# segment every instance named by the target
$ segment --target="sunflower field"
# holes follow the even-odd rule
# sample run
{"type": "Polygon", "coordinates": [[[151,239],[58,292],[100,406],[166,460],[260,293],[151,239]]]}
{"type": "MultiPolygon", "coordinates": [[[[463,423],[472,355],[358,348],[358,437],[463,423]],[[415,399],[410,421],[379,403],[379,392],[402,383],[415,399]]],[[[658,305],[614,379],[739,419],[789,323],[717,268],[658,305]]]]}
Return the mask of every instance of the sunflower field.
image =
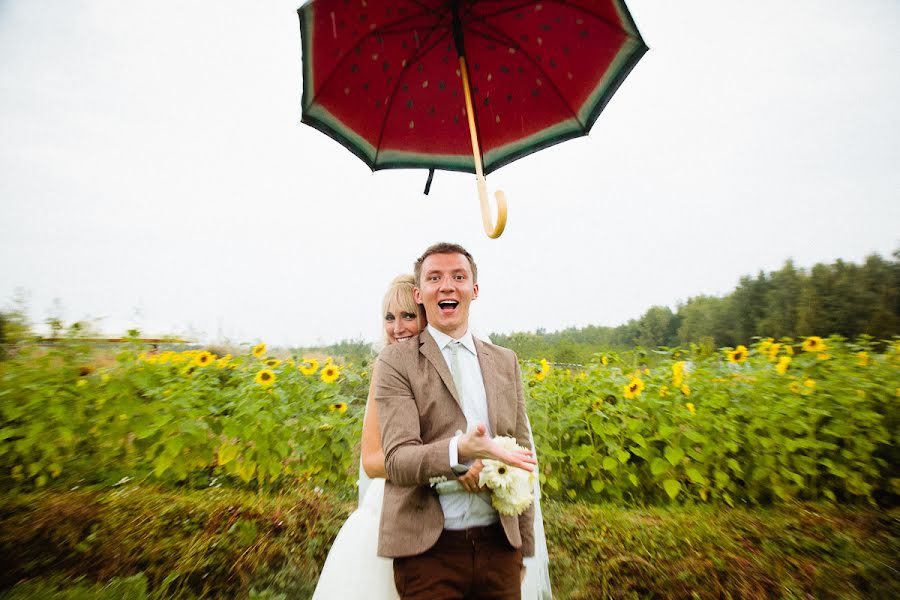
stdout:
{"type": "MultiPolygon", "coordinates": [[[[528,407],[539,457],[545,496],[636,505],[676,503],[772,504],[794,499],[839,502],[891,503],[900,491],[897,475],[898,396],[900,392],[900,341],[881,345],[881,352],[871,342],[812,337],[801,340],[763,340],[748,348],[739,345],[708,358],[686,350],[661,350],[651,369],[641,365],[641,355],[598,354],[594,363],[567,370],[544,361],[524,365],[528,407]]],[[[306,482],[352,497],[357,474],[358,446],[370,378],[365,368],[302,356],[271,358],[264,344],[246,348],[242,354],[219,356],[200,350],[148,353],[139,345],[127,346],[112,360],[98,362],[95,350],[75,340],[50,348],[25,344],[0,365],[0,483],[6,491],[144,481],[197,488],[213,486],[275,490],[306,482]]]]}
{"type": "Polygon", "coordinates": [[[48,350],[34,346],[20,348],[14,359],[0,363],[0,409],[2,415],[0,457],[4,487],[45,486],[56,482],[71,485],[110,484],[144,479],[202,487],[219,485],[275,489],[289,482],[312,480],[325,486],[352,487],[356,479],[355,460],[368,384],[366,373],[337,365],[330,360],[269,358],[262,343],[240,356],[215,356],[207,351],[162,352],[150,355],[136,347],[120,352],[111,366],[97,366],[91,348],[74,342],[48,350]]]}
{"type": "Polygon", "coordinates": [[[848,343],[839,337],[810,337],[800,341],[765,339],[751,347],[725,348],[719,355],[696,360],[683,350],[659,351],[665,357],[651,369],[614,355],[599,355],[596,362],[577,372],[555,368],[543,361],[529,369],[530,413],[540,460],[544,493],[634,505],[682,502],[764,505],[792,500],[839,502],[893,503],[900,491],[897,444],[900,421],[900,342],[888,343],[886,352],[878,353],[871,342],[848,343]]]}

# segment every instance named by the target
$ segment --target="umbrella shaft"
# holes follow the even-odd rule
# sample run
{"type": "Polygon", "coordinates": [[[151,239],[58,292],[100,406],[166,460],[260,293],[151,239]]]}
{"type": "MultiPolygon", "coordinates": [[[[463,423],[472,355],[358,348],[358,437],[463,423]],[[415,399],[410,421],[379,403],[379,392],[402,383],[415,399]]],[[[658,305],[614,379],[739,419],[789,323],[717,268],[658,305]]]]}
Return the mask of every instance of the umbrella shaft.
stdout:
{"type": "Polygon", "coordinates": [[[461,54],[459,58],[460,71],[463,87],[468,121],[470,133],[476,173],[478,179],[483,181],[483,172],[481,156],[475,120],[474,111],[465,57],[461,54]]]}

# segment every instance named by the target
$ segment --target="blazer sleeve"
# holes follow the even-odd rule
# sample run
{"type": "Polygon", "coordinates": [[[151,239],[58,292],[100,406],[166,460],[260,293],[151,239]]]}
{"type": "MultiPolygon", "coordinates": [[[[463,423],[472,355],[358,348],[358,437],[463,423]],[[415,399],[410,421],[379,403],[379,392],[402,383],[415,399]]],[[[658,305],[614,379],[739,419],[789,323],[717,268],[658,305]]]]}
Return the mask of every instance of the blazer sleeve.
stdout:
{"type": "Polygon", "coordinates": [[[449,462],[449,438],[426,444],[422,442],[418,408],[407,374],[399,365],[400,361],[384,352],[377,361],[373,371],[373,381],[382,437],[386,471],[389,479],[395,484],[402,486],[414,486],[429,485],[431,478],[439,476],[455,478],[449,462]]]}
{"type": "MultiPolygon", "coordinates": [[[[524,390],[521,371],[515,354],[513,354],[513,360],[515,372],[517,403],[516,428],[515,435],[518,444],[522,446],[533,450],[529,433],[524,397],[524,390]]],[[[519,530],[522,541],[521,551],[523,556],[528,557],[534,556],[535,551],[534,530],[534,503],[519,517],[519,530]]]]}

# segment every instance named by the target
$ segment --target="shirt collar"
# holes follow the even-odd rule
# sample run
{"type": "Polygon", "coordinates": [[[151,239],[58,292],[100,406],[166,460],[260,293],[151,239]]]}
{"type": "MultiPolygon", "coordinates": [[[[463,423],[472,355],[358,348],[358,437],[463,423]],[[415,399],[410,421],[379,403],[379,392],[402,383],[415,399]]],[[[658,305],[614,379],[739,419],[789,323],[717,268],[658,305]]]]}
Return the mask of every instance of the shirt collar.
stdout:
{"type": "MultiPolygon", "coordinates": [[[[431,324],[427,325],[427,329],[435,341],[441,351],[453,340],[450,336],[436,329],[431,324]]],[[[469,350],[473,355],[477,356],[473,337],[471,331],[467,329],[466,333],[462,337],[458,339],[462,346],[469,350]]]]}

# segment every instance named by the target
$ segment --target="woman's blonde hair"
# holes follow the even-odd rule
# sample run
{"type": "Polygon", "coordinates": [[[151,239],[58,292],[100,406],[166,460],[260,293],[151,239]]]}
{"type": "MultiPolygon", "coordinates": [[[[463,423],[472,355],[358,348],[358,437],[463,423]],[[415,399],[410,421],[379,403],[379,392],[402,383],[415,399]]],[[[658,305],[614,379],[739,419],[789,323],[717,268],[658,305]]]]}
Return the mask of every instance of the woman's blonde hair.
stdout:
{"type": "MultiPolygon", "coordinates": [[[[418,315],[421,328],[423,328],[426,320],[425,314],[423,306],[416,303],[414,297],[415,279],[412,274],[403,274],[395,278],[391,283],[383,298],[382,311],[381,315],[382,321],[391,307],[396,307],[398,312],[414,313],[418,315]]],[[[388,344],[388,338],[382,327],[383,342],[384,346],[388,344]]],[[[398,313],[395,317],[400,318],[398,313]]]]}

